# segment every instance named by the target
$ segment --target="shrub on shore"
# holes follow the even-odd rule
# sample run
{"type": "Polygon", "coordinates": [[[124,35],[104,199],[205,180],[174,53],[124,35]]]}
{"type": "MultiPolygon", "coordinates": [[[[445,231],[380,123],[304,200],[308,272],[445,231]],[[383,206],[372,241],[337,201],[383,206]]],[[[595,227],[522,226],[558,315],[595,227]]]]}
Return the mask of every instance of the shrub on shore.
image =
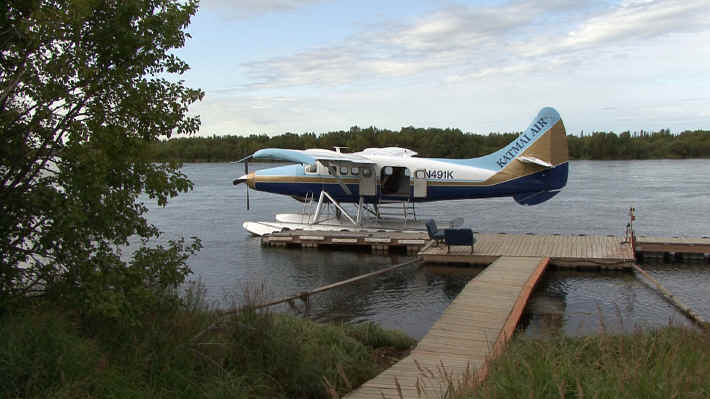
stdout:
{"type": "Polygon", "coordinates": [[[99,334],[88,334],[87,327],[78,316],[46,305],[0,316],[0,398],[63,398],[86,397],[138,398],[328,398],[345,393],[376,375],[389,364],[380,355],[384,347],[391,354],[405,354],[415,341],[400,333],[386,331],[372,324],[350,325],[317,323],[291,315],[271,313],[248,308],[229,316],[214,310],[185,306],[171,314],[153,315],[151,320],[144,320],[141,328],[115,332],[113,339],[104,330],[99,334]]]}
{"type": "Polygon", "coordinates": [[[549,339],[516,338],[501,357],[492,363],[487,379],[480,385],[473,387],[460,387],[456,398],[565,398],[569,397],[610,398],[710,398],[710,333],[670,326],[662,329],[636,332],[629,335],[609,335],[605,333],[596,336],[578,337],[556,337],[549,339]]]}

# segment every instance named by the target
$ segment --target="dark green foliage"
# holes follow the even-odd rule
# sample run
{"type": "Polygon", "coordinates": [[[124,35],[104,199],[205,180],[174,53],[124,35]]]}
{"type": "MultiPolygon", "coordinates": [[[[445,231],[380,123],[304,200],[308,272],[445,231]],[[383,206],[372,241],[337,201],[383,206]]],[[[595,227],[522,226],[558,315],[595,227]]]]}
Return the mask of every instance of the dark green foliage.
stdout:
{"type": "Polygon", "coordinates": [[[673,158],[710,158],[710,131],[697,130],[693,131],[685,131],[673,136],[667,129],[651,133],[642,131],[638,133],[623,132],[619,135],[614,133],[596,132],[589,135],[573,136],[568,136],[570,158],[577,159],[609,160],[614,159],[650,159],[673,158]]]}
{"type": "Polygon", "coordinates": [[[520,397],[531,398],[584,397],[607,398],[707,398],[710,394],[710,337],[709,333],[680,328],[669,327],[661,330],[639,332],[629,335],[611,336],[603,333],[597,336],[576,338],[560,337],[544,340],[517,338],[500,358],[494,362],[484,383],[471,392],[455,396],[459,398],[507,398],[520,397]]]}
{"type": "Polygon", "coordinates": [[[250,381],[257,382],[248,388],[260,397],[305,398],[329,398],[327,387],[343,394],[378,374],[385,366],[376,363],[375,352],[381,348],[402,352],[411,348],[416,341],[398,332],[388,331],[369,323],[355,326],[318,324],[287,315],[258,311],[247,307],[232,317],[226,325],[224,338],[229,342],[229,350],[219,352],[222,357],[221,363],[227,370],[236,370],[250,381]]]}
{"type": "Polygon", "coordinates": [[[192,188],[192,183],[179,170],[179,163],[155,164],[148,155],[148,145],[172,134],[190,134],[198,130],[199,118],[186,115],[188,106],[204,94],[165,77],[185,72],[189,67],[171,53],[186,42],[184,30],[197,9],[197,1],[158,0],[86,1],[8,0],[0,4],[0,209],[0,312],[10,310],[32,297],[43,296],[80,307],[91,320],[126,325],[137,325],[143,313],[166,309],[171,292],[182,283],[189,271],[184,260],[199,247],[199,240],[187,245],[181,240],[138,251],[131,262],[119,252],[133,236],[146,245],[160,234],[144,217],[147,209],[139,197],[143,192],[163,206],[168,199],[192,188]]]}
{"type": "Polygon", "coordinates": [[[342,367],[345,373],[361,383],[371,374],[367,371],[372,361],[370,354],[362,344],[344,334],[342,329],[330,326],[318,326],[291,317],[249,311],[240,313],[230,324],[230,341],[232,350],[228,352],[223,362],[225,368],[241,371],[251,381],[261,381],[263,387],[258,384],[251,388],[265,396],[292,398],[304,398],[327,397],[324,388],[324,376],[331,383],[339,383],[342,387],[342,377],[338,375],[338,366],[342,367]]]}
{"type": "Polygon", "coordinates": [[[74,316],[45,303],[37,309],[0,317],[0,398],[65,398],[88,397],[138,398],[329,398],[332,392],[344,393],[378,374],[386,365],[378,363],[377,351],[387,349],[403,351],[413,346],[415,340],[371,325],[354,326],[319,324],[292,316],[260,312],[247,308],[227,318],[205,308],[198,295],[184,297],[177,311],[153,315],[142,320],[143,328],[133,329],[120,342],[104,334],[90,336],[73,320],[74,316]],[[217,320],[222,321],[207,334],[199,334],[217,320]],[[377,349],[361,339],[366,337],[377,342],[377,349]]]}
{"type": "Polygon", "coordinates": [[[83,340],[71,331],[71,326],[67,320],[58,314],[40,314],[26,313],[21,315],[0,318],[0,396],[5,398],[50,396],[64,389],[69,389],[73,386],[80,385],[83,381],[95,377],[95,370],[100,363],[97,348],[88,340],[83,340]]]}
{"type": "MultiPolygon", "coordinates": [[[[370,147],[398,146],[412,149],[424,157],[445,158],[471,158],[488,154],[502,148],[517,137],[517,133],[493,133],[486,135],[464,133],[457,129],[449,129],[402,127],[399,132],[374,128],[361,129],[353,126],[349,131],[330,132],[317,136],[312,133],[297,135],[290,133],[272,137],[264,135],[178,138],[154,143],[151,148],[151,157],[157,161],[178,160],[190,162],[221,162],[238,160],[262,148],[284,148],[295,149],[318,148],[331,148],[335,146],[347,146],[349,151],[355,152],[370,147]]],[[[620,134],[599,132],[591,135],[574,136],[568,135],[570,159],[647,159],[670,158],[710,158],[710,131],[687,131],[673,136],[667,129],[652,133],[633,133],[625,132],[620,134]]]]}
{"type": "Polygon", "coordinates": [[[406,350],[412,347],[415,342],[412,338],[401,332],[396,330],[385,330],[373,323],[361,323],[346,326],[346,331],[348,335],[356,339],[369,347],[376,349],[384,347],[392,348],[396,350],[406,350]]]}

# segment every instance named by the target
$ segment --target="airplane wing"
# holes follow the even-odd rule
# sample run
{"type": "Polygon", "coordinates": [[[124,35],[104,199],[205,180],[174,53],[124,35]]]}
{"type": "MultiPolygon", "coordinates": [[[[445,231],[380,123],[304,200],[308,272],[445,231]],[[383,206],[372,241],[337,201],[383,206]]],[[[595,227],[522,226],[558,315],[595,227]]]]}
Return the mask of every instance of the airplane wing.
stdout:
{"type": "Polygon", "coordinates": [[[255,159],[265,159],[289,161],[306,164],[313,164],[317,161],[325,161],[348,162],[362,164],[374,164],[375,162],[366,157],[348,153],[342,153],[334,151],[321,149],[296,150],[272,148],[267,148],[255,152],[252,156],[255,159]]]}

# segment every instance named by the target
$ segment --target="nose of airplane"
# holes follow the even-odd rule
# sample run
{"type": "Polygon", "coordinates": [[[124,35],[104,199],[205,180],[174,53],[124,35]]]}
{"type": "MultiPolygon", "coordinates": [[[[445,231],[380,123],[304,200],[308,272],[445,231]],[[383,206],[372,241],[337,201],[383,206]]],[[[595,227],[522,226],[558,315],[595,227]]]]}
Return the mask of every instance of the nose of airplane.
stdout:
{"type": "Polygon", "coordinates": [[[241,183],[247,183],[247,184],[250,188],[254,188],[254,182],[255,174],[253,171],[252,173],[246,174],[238,178],[233,181],[233,185],[237,185],[241,183]]]}

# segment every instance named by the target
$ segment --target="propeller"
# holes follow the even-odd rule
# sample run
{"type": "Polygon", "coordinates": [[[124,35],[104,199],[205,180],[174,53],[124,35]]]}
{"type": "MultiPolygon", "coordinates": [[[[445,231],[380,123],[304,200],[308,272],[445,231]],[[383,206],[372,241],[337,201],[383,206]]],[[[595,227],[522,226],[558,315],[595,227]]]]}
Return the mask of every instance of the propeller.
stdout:
{"type": "MultiPolygon", "coordinates": [[[[236,162],[244,162],[244,175],[238,178],[233,181],[233,185],[237,185],[241,183],[246,183],[248,180],[249,171],[248,168],[248,160],[253,156],[250,155],[236,162]]],[[[249,187],[247,183],[246,192],[246,206],[247,210],[250,210],[249,187]]]]}
{"type": "MultiPolygon", "coordinates": [[[[249,210],[250,210],[249,190],[249,186],[247,183],[246,190],[246,209],[249,210]]],[[[244,163],[245,167],[245,175],[247,175],[249,174],[248,169],[248,159],[245,159],[244,163]]]]}

